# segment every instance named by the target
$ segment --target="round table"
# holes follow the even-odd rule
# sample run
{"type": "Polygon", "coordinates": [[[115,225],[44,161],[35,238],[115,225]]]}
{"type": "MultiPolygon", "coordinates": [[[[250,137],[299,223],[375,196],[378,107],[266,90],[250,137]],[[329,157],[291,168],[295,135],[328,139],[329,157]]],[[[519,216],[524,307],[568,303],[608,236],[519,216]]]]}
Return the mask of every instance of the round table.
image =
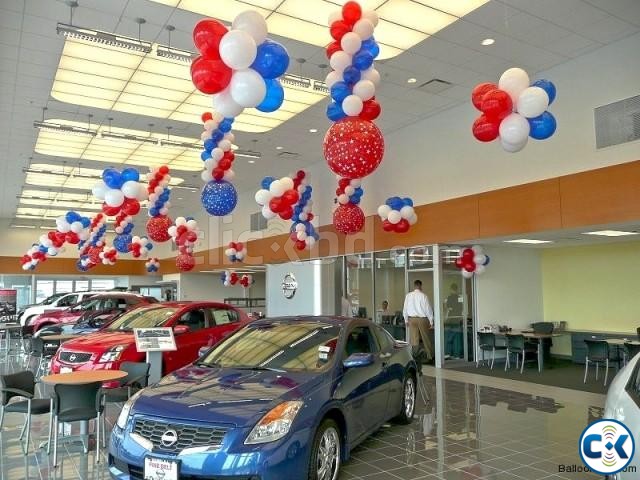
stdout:
{"type": "Polygon", "coordinates": [[[52,385],[60,384],[69,385],[79,385],[97,382],[105,382],[117,380],[127,376],[127,372],[119,370],[97,370],[93,371],[77,371],[66,373],[49,375],[41,377],[41,382],[52,385]]]}

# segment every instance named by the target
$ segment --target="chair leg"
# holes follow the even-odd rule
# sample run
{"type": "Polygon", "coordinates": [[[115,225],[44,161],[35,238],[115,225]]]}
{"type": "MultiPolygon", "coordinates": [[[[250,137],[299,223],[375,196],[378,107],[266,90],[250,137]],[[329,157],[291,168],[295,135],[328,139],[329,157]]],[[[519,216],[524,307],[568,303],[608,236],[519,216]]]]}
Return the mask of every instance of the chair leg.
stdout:
{"type": "Polygon", "coordinates": [[[608,385],[607,384],[608,377],[609,363],[609,359],[607,358],[605,362],[606,368],[605,366],[605,371],[604,386],[608,385]]]}
{"type": "Polygon", "coordinates": [[[585,371],[583,383],[585,383],[586,384],[588,373],[589,360],[587,357],[585,360],[585,371]]]}
{"type": "Polygon", "coordinates": [[[483,348],[482,351],[482,362],[484,366],[485,360],[485,352],[483,348]]]}
{"type": "Polygon", "coordinates": [[[522,375],[525,362],[525,351],[523,351],[522,354],[522,358],[520,372],[522,375]]]}
{"type": "Polygon", "coordinates": [[[96,427],[96,438],[95,440],[96,444],[95,459],[95,463],[98,464],[99,463],[100,447],[101,437],[100,433],[101,429],[101,422],[100,413],[98,413],[98,415],[95,420],[96,427]]]}
{"type": "Polygon", "coordinates": [[[493,370],[495,359],[495,346],[492,350],[492,354],[491,365],[491,370],[493,370]]]}
{"type": "Polygon", "coordinates": [[[29,412],[27,420],[26,443],[25,441],[25,455],[29,455],[30,441],[31,420],[31,412],[29,412]]]}
{"type": "Polygon", "coordinates": [[[4,418],[4,407],[0,406],[0,432],[2,429],[4,418]]]}
{"type": "Polygon", "coordinates": [[[107,410],[103,411],[101,416],[102,422],[101,433],[102,431],[102,444],[103,448],[107,448],[106,433],[106,425],[107,427],[106,418],[106,411],[107,410]]]}
{"type": "Polygon", "coordinates": [[[23,439],[25,432],[26,431],[29,418],[29,413],[26,413],[24,422],[19,438],[21,440],[23,439]]]}
{"type": "Polygon", "coordinates": [[[49,429],[47,447],[47,454],[49,455],[51,452],[52,435],[53,429],[53,404],[52,406],[49,418],[49,429]]]}
{"type": "Polygon", "coordinates": [[[507,348],[506,353],[505,365],[504,372],[505,370],[506,372],[510,365],[510,354],[508,349],[507,348]]]}
{"type": "Polygon", "coordinates": [[[58,417],[56,416],[54,420],[54,435],[53,440],[54,444],[53,449],[53,456],[54,456],[53,460],[54,468],[58,467],[57,466],[57,450],[58,444],[59,426],[58,417]]]}
{"type": "Polygon", "coordinates": [[[599,362],[595,362],[596,366],[596,372],[595,377],[596,381],[598,380],[599,366],[599,362]]]}

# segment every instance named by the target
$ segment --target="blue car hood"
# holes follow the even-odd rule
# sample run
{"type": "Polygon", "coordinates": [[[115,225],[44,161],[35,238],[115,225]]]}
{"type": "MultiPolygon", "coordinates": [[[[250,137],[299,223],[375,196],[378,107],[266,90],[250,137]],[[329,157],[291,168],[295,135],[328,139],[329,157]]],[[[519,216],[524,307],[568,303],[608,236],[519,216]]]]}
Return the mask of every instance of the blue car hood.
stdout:
{"type": "Polygon", "coordinates": [[[221,424],[240,427],[253,425],[266,413],[282,401],[303,398],[314,391],[316,387],[324,381],[324,374],[305,372],[282,372],[242,370],[230,368],[213,368],[188,366],[165,377],[157,384],[143,390],[132,408],[132,413],[168,418],[172,420],[185,420],[221,424]]]}

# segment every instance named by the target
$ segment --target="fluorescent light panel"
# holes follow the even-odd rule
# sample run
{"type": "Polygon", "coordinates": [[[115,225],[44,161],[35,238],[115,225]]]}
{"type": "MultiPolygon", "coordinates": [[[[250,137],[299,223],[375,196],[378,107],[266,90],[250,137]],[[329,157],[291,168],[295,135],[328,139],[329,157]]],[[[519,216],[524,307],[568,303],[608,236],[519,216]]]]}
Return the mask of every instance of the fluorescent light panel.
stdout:
{"type": "Polygon", "coordinates": [[[553,243],[553,241],[547,240],[525,239],[516,239],[512,240],[507,240],[503,242],[505,243],[526,244],[542,244],[553,243]]]}
{"type": "Polygon", "coordinates": [[[582,232],[586,235],[601,236],[612,237],[627,236],[638,235],[638,232],[623,231],[615,230],[600,230],[602,231],[582,232]]]}
{"type": "MultiPolygon", "coordinates": [[[[209,2],[200,0],[151,0],[159,3],[219,19],[230,23],[240,13],[248,9],[256,10],[266,18],[269,33],[321,47],[326,46],[331,40],[326,22],[329,14],[338,9],[347,0],[217,0],[209,2]]],[[[374,35],[380,44],[380,60],[394,57],[424,40],[484,4],[489,0],[360,0],[363,8],[376,10],[381,18],[374,35]]]]}

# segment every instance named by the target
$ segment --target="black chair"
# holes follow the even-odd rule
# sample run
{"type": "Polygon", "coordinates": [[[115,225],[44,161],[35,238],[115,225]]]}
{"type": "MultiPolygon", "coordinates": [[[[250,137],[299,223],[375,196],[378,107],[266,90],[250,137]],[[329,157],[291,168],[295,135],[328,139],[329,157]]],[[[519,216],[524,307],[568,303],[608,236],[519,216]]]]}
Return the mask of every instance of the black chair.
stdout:
{"type": "Polygon", "coordinates": [[[584,340],[587,348],[587,354],[585,360],[585,374],[583,383],[586,383],[588,375],[589,363],[595,363],[596,367],[596,374],[595,379],[598,380],[599,364],[604,363],[606,368],[605,371],[604,385],[607,385],[609,365],[609,344],[603,340],[584,340]]]}
{"type": "MultiPolygon", "coordinates": [[[[522,335],[516,335],[506,334],[507,344],[507,351],[506,355],[505,372],[510,366],[510,354],[516,354],[516,368],[520,367],[520,372],[522,375],[527,353],[536,353],[536,359],[537,357],[537,346],[525,342],[525,337],[522,335]],[[521,364],[519,364],[520,356],[521,358],[521,364]]],[[[538,368],[540,371],[539,359],[538,361],[538,368]]]]}
{"type": "Polygon", "coordinates": [[[551,322],[536,322],[531,325],[532,329],[533,329],[534,333],[545,334],[552,334],[554,330],[554,324],[551,322]]]}
{"type": "Polygon", "coordinates": [[[31,340],[31,351],[30,355],[38,360],[38,364],[35,376],[39,379],[42,374],[48,374],[50,365],[50,361],[57,351],[60,345],[60,341],[46,340],[46,336],[34,336],[31,340]]]}
{"type": "MultiPolygon", "coordinates": [[[[34,398],[35,392],[35,378],[33,373],[29,370],[7,375],[0,376],[0,432],[2,428],[5,412],[21,413],[25,415],[25,421],[20,436],[21,442],[26,432],[25,450],[28,455],[29,449],[30,434],[31,424],[31,416],[50,413],[51,407],[51,401],[48,399],[40,399],[34,398]],[[11,402],[12,398],[21,397],[25,399],[11,402]]],[[[52,426],[50,421],[49,430],[49,440],[51,437],[51,430],[52,426]]]]}
{"type": "MultiPolygon", "coordinates": [[[[60,423],[68,423],[84,421],[95,420],[96,442],[96,464],[99,460],[101,414],[103,409],[101,390],[102,382],[94,382],[88,384],[74,385],[58,384],[54,385],[52,419],[54,436],[53,459],[54,468],[57,467],[57,452],[60,423]]],[[[84,453],[88,454],[88,427],[86,437],[83,441],[84,453]]]]}
{"type": "Polygon", "coordinates": [[[624,344],[625,366],[628,362],[628,361],[635,357],[636,355],[640,354],[640,345],[639,345],[626,342],[624,344]]]}
{"type": "MultiPolygon", "coordinates": [[[[506,346],[502,345],[496,345],[496,337],[494,333],[486,332],[478,332],[478,346],[481,352],[481,361],[484,363],[485,361],[485,351],[491,351],[491,363],[490,367],[492,370],[494,365],[495,359],[495,352],[498,350],[506,350],[506,346]]],[[[479,367],[480,359],[477,357],[476,363],[476,367],[479,367]]]]}

